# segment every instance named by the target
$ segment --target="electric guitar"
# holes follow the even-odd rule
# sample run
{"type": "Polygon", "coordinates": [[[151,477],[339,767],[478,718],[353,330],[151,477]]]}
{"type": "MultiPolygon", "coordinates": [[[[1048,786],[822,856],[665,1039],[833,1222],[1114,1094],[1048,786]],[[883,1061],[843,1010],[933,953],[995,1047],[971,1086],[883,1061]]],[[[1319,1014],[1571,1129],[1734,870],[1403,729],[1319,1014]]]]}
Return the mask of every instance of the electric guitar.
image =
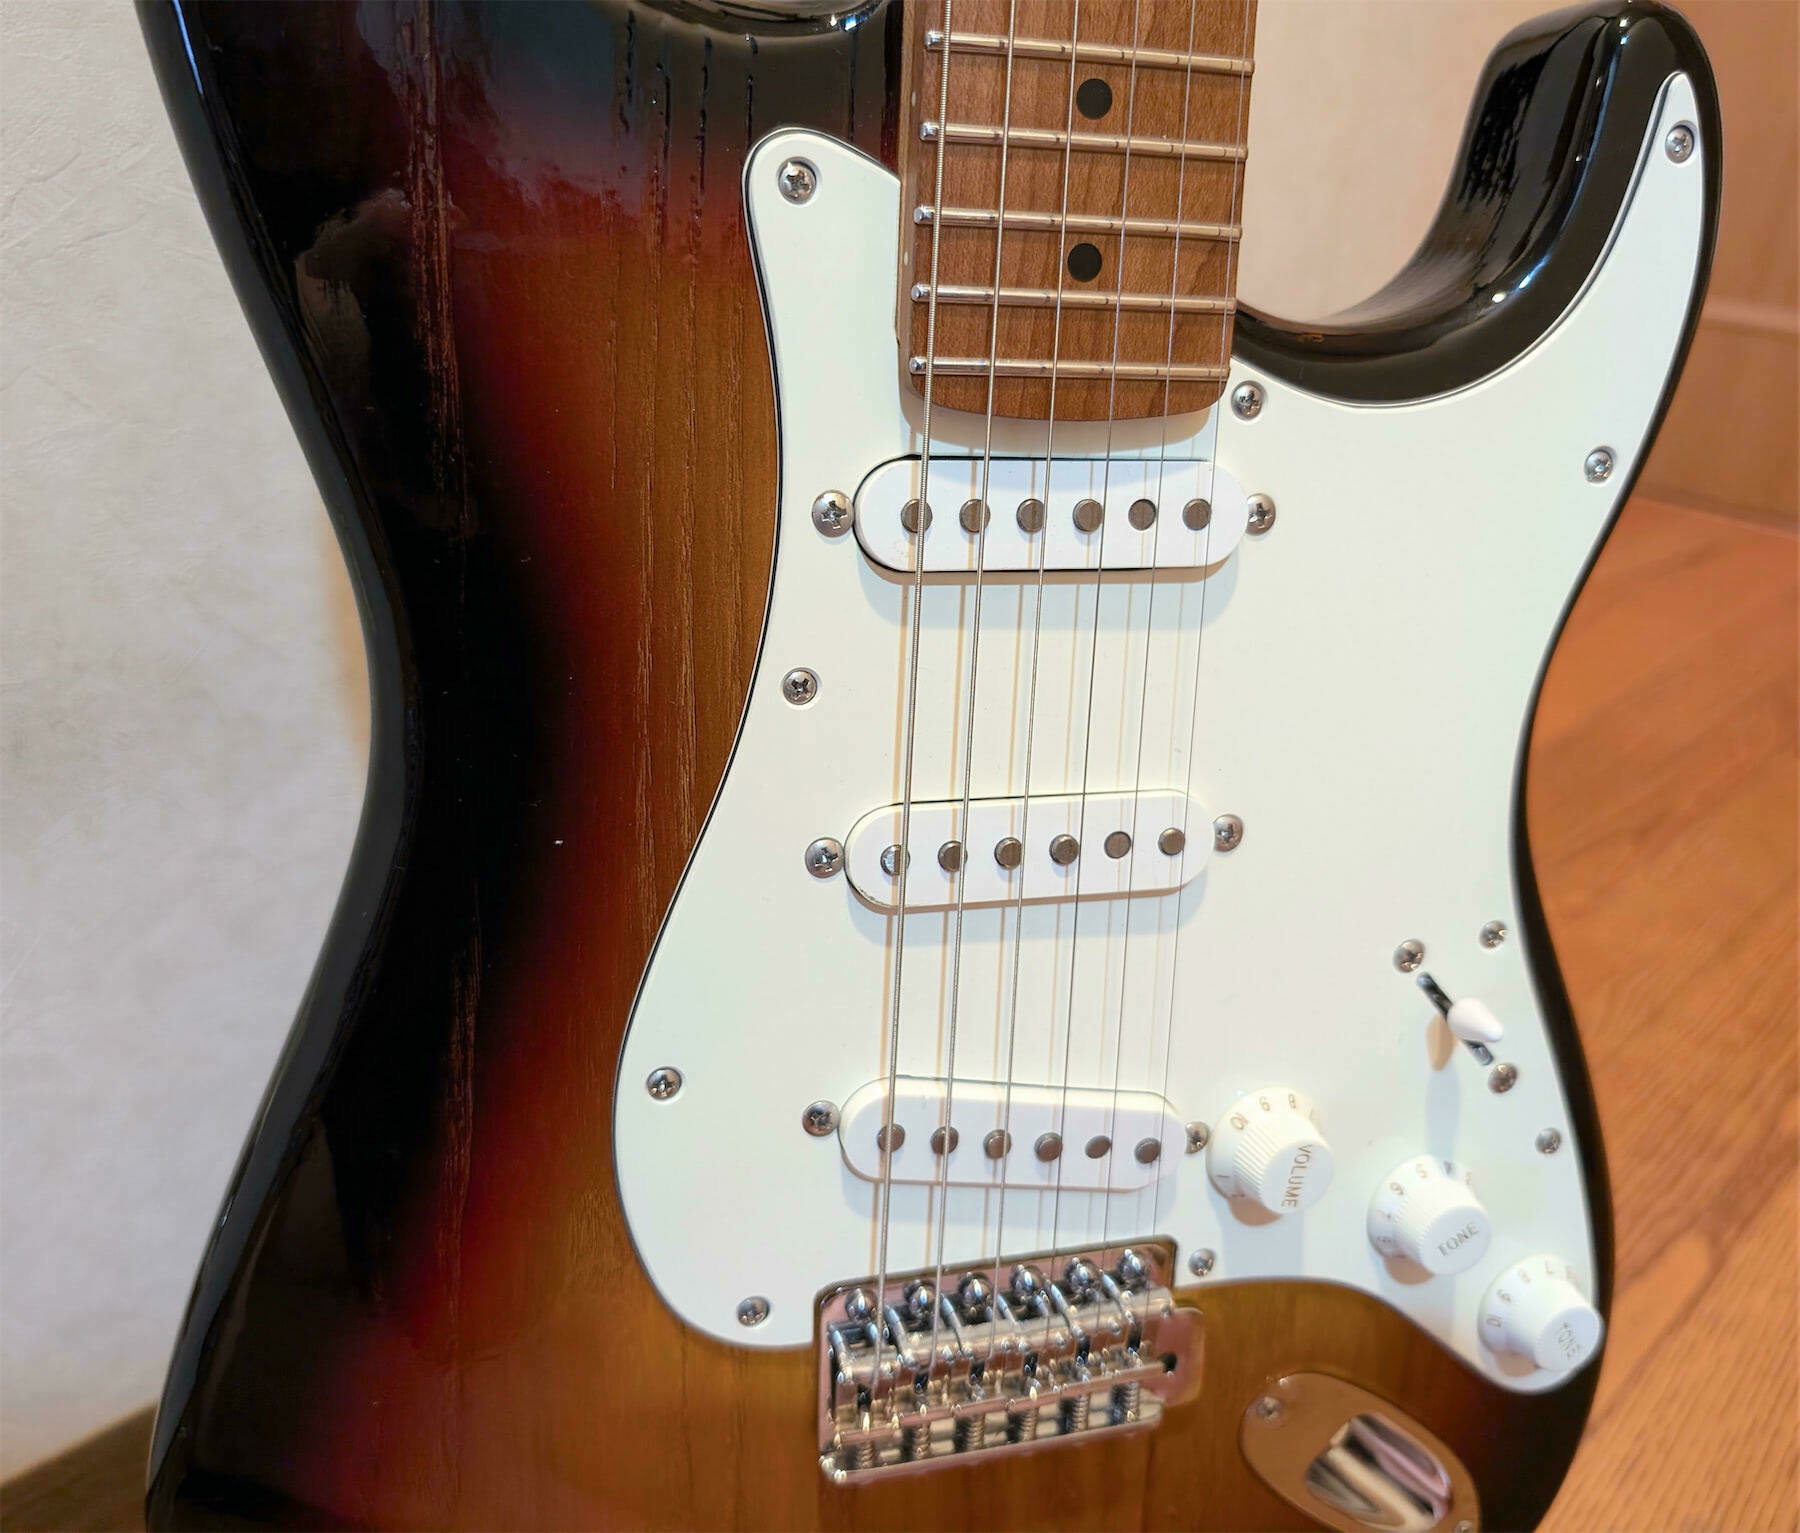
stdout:
{"type": "Polygon", "coordinates": [[[1299,326],[1236,302],[1254,18],[1249,0],[229,4],[155,0],[142,19],[169,109],[225,261],[336,522],[364,621],[374,716],[366,805],[340,907],[206,1250],[157,1421],[148,1504],[152,1526],[1514,1529],[1537,1522],[1571,1460],[1596,1384],[1611,1266],[1607,1183],[1593,1100],[1534,880],[1522,785],[1538,686],[1564,617],[1648,451],[1691,335],[1711,256],[1720,174],[1719,106],[1695,35],[1672,10],[1611,0],[1527,24],[1492,54],[1442,207],[1415,259],[1366,304],[1299,326]]]}

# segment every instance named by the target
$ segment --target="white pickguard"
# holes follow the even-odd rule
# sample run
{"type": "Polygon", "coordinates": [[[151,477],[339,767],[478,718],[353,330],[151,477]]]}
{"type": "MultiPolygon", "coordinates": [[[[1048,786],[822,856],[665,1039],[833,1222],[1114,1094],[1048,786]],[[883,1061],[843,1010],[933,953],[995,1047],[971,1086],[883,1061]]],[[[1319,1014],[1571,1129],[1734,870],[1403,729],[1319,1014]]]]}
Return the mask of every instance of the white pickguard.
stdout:
{"type": "MultiPolygon", "coordinates": [[[[1030,793],[1175,789],[1244,821],[1244,840],[1177,895],[967,909],[953,1004],[954,911],[907,916],[898,1056],[901,1075],[1003,1080],[1096,1087],[1161,1093],[1182,1118],[1215,1122],[1239,1095],[1279,1082],[1310,1094],[1337,1159],[1331,1189],[1307,1213],[1253,1223],[1215,1189],[1198,1154],[1132,1193],[950,1188],[939,1251],[939,1188],[895,1187],[886,1264],[890,1273],[1160,1234],[1218,1257],[1209,1281],[1305,1276],[1376,1293],[1510,1388],[1547,1388],[1554,1376],[1508,1371],[1476,1340],[1480,1296],[1503,1266],[1534,1252],[1558,1253],[1591,1286],[1594,1256],[1577,1143],[1528,971],[1512,880],[1511,817],[1524,720],[1557,621],[1640,457],[1692,298],[1703,220],[1703,145],[1682,165],[1659,151],[1667,126],[1697,115],[1687,79],[1673,77],[1648,135],[1638,181],[1601,267],[1558,326],[1504,371],[1452,396],[1387,408],[1336,404],[1263,377],[1268,402],[1256,420],[1204,418],[1117,427],[1113,456],[1209,458],[1278,506],[1277,524],[1207,577],[1053,576],[1043,585],[1030,793]],[[1484,1261],[1463,1275],[1403,1282],[1369,1243],[1369,1196],[1396,1163],[1423,1152],[1466,1166],[1496,1228],[1484,1261]],[[1517,1086],[1498,1095],[1391,957],[1408,937],[1426,944],[1426,966],[1453,995],[1478,995],[1507,1023],[1496,1057],[1517,1066],[1517,1086]],[[1582,462],[1600,444],[1618,459],[1607,483],[1587,483],[1582,462]],[[1477,936],[1494,919],[1513,934],[1492,951],[1477,936]],[[1544,1128],[1562,1133],[1559,1154],[1533,1148],[1544,1128]]],[[[747,200],[774,350],[783,466],[775,566],[762,649],[736,750],[643,982],[625,1043],[615,1110],[617,1176],[637,1251],[662,1297],[688,1325],[746,1347],[809,1342],[817,1290],[878,1269],[877,1187],[848,1170],[837,1139],[805,1133],[801,1113],[815,1099],[841,1103],[886,1074],[896,921],[804,867],[804,848],[901,799],[912,584],[811,523],[815,495],[855,489],[880,463],[919,450],[919,405],[899,376],[893,317],[899,186],[884,168],[820,134],[778,131],[747,166],[747,200]],[[778,194],[776,166],[796,153],[818,166],[818,193],[800,206],[778,194]],[[818,672],[817,699],[791,707],[780,682],[795,665],[818,672]],[[680,1092],[653,1100],[643,1083],[661,1065],[682,1072],[680,1092]],[[735,1314],[747,1295],[768,1299],[768,1319],[746,1329],[735,1314]]],[[[1022,794],[1038,584],[1017,574],[983,582],[971,792],[978,798],[1022,794]]],[[[917,692],[915,799],[960,800],[976,597],[967,578],[926,577],[917,692]]],[[[982,451],[984,422],[940,410],[933,432],[942,452],[982,451]]],[[[996,422],[993,451],[1043,453],[1043,425],[996,422]]],[[[1056,426],[1057,454],[1107,452],[1105,427],[1056,426]]]]}

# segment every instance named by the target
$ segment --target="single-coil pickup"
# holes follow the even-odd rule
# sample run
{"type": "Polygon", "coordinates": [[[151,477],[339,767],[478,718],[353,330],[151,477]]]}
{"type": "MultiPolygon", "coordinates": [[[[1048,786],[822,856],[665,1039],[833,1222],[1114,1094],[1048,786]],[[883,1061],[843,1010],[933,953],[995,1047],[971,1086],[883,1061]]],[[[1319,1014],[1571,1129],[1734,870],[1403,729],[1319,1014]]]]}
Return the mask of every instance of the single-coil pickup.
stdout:
{"type": "Polygon", "coordinates": [[[904,870],[904,900],[909,911],[1084,898],[1166,894],[1180,889],[1200,873],[1213,845],[1208,813],[1181,791],[1148,789],[1138,792],[1045,796],[1022,798],[973,799],[967,805],[966,826],[962,801],[915,802],[906,816],[898,804],[870,812],[853,825],[846,844],[847,875],[858,896],[880,910],[898,910],[902,891],[901,827],[904,819],[910,852],[904,870]]]}
{"type": "Polygon", "coordinates": [[[916,456],[893,460],[872,471],[856,495],[855,532],[868,558],[890,570],[912,572],[922,547],[925,572],[950,574],[1153,569],[1198,571],[1217,565],[1233,552],[1246,530],[1249,503],[1234,477],[1205,459],[1055,459],[1049,472],[1043,458],[932,456],[927,469],[916,456]]]}
{"type": "Polygon", "coordinates": [[[1187,1146],[1186,1122],[1166,1099],[1153,1092],[956,1079],[951,1090],[941,1078],[898,1076],[894,1081],[891,1106],[885,1079],[864,1084],[842,1105],[838,1131],[847,1165],[859,1178],[881,1181],[885,1154],[895,1183],[996,1187],[1003,1185],[1041,1190],[1134,1192],[1155,1182],[1179,1161],[1187,1146]]]}

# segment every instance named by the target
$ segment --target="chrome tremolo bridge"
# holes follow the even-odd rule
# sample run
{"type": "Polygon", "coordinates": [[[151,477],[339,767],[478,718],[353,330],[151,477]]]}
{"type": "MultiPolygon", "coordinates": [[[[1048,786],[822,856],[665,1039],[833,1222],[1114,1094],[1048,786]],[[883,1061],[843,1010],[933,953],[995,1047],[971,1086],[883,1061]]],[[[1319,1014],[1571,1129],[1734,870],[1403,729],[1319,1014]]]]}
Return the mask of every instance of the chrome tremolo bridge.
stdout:
{"type": "Polygon", "coordinates": [[[1169,1288],[1174,1249],[1164,1241],[1145,1242],[1011,1264],[1002,1289],[994,1268],[957,1272],[954,1291],[936,1292],[931,1273],[894,1276],[878,1294],[872,1281],[828,1289],[820,1298],[818,1321],[821,1468],[835,1483],[853,1482],[878,1473],[919,1468],[1107,1432],[1154,1427],[1166,1405],[1198,1391],[1201,1361],[1200,1317],[1196,1310],[1176,1304],[1169,1288]]]}

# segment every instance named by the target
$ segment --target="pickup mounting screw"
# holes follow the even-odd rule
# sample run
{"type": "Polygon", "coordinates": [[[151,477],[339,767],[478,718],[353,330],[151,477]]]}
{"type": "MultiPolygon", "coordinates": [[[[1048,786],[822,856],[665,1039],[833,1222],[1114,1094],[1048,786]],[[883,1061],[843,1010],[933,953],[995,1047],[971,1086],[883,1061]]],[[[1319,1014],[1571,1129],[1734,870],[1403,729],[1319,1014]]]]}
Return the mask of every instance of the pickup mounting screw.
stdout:
{"type": "Polygon", "coordinates": [[[789,703],[795,706],[805,706],[818,695],[819,681],[816,673],[806,668],[794,668],[784,676],[782,684],[783,695],[789,703]]]}
{"type": "Polygon", "coordinates": [[[1198,1277],[1205,1277],[1212,1271],[1216,1263],[1216,1253],[1209,1248],[1197,1248],[1189,1256],[1187,1265],[1191,1273],[1198,1277]]]}
{"type": "Polygon", "coordinates": [[[1695,133],[1688,123],[1679,123],[1670,129],[1664,140],[1664,147],[1668,158],[1675,163],[1684,163],[1692,154],[1695,144],[1695,133]]]}
{"type": "Polygon", "coordinates": [[[1556,1128],[1546,1128],[1537,1135],[1535,1141],[1535,1146],[1540,1153],[1547,1155],[1555,1154],[1562,1145],[1562,1136],[1556,1128]]]}
{"type": "Polygon", "coordinates": [[[838,1114],[835,1104],[821,1099],[812,1103],[804,1109],[802,1121],[805,1130],[810,1136],[823,1137],[830,1135],[837,1128],[838,1114]]]}
{"type": "Polygon", "coordinates": [[[1518,1071],[1512,1063],[1504,1062],[1496,1065],[1489,1075],[1488,1080],[1489,1089],[1496,1094],[1503,1094],[1511,1090],[1517,1081],[1518,1071]]]}
{"type": "Polygon", "coordinates": [[[1393,956],[1393,962],[1396,969],[1403,973],[1412,973],[1419,968],[1425,958],[1425,946],[1416,939],[1406,939],[1396,949],[1393,956]]]}
{"type": "Polygon", "coordinates": [[[1231,397],[1233,411],[1240,418],[1246,420],[1255,419],[1262,411],[1264,404],[1264,392],[1257,383],[1246,381],[1239,384],[1234,390],[1231,397]]]}
{"type": "Polygon", "coordinates": [[[810,162],[801,158],[790,158],[783,162],[777,172],[778,185],[783,197],[791,203],[803,204],[810,200],[816,191],[819,178],[817,168],[810,162]]]}
{"type": "Polygon", "coordinates": [[[680,1071],[672,1067],[658,1067],[649,1074],[646,1081],[646,1088],[649,1094],[654,1100],[663,1101],[670,1099],[679,1092],[683,1083],[683,1077],[680,1071]]]}
{"type": "Polygon", "coordinates": [[[1243,838],[1244,829],[1242,820],[1237,816],[1230,813],[1218,817],[1213,821],[1214,849],[1220,853],[1230,852],[1240,845],[1243,838]]]}
{"type": "Polygon", "coordinates": [[[1508,929],[1503,921],[1495,920],[1487,923],[1482,927],[1479,936],[1480,943],[1484,948],[1491,949],[1497,948],[1503,944],[1508,934],[1508,929]]]}
{"type": "Polygon", "coordinates": [[[852,521],[852,505],[848,497],[838,490],[822,492],[815,500],[812,507],[812,520],[819,531],[829,537],[839,537],[849,529],[852,521]]]}
{"type": "Polygon", "coordinates": [[[1079,857],[1080,847],[1078,840],[1074,836],[1064,833],[1053,838],[1049,845],[1049,854],[1052,861],[1059,866],[1069,866],[1079,857]]]}
{"type": "Polygon", "coordinates": [[[1185,1125],[1186,1143],[1186,1153],[1194,1154],[1204,1149],[1210,1138],[1210,1128],[1205,1122],[1193,1121],[1185,1125]]]}
{"type": "Polygon", "coordinates": [[[761,1296],[752,1296],[743,1300],[737,1308],[736,1315],[741,1326],[752,1327],[762,1324],[768,1318],[770,1311],[769,1301],[761,1296]]]}
{"type": "Polygon", "coordinates": [[[1584,461],[1584,475],[1588,482],[1598,484],[1610,478],[1615,465],[1614,453],[1607,447],[1597,447],[1587,455],[1584,461]]]}
{"type": "Polygon", "coordinates": [[[1256,537],[1265,534],[1274,526],[1276,518],[1276,506],[1272,498],[1262,492],[1249,496],[1246,527],[1249,534],[1256,537]]]}
{"type": "Polygon", "coordinates": [[[805,856],[806,869],[816,878],[825,879],[832,877],[841,870],[844,859],[844,847],[836,838],[825,837],[814,841],[808,846],[805,856]]]}

